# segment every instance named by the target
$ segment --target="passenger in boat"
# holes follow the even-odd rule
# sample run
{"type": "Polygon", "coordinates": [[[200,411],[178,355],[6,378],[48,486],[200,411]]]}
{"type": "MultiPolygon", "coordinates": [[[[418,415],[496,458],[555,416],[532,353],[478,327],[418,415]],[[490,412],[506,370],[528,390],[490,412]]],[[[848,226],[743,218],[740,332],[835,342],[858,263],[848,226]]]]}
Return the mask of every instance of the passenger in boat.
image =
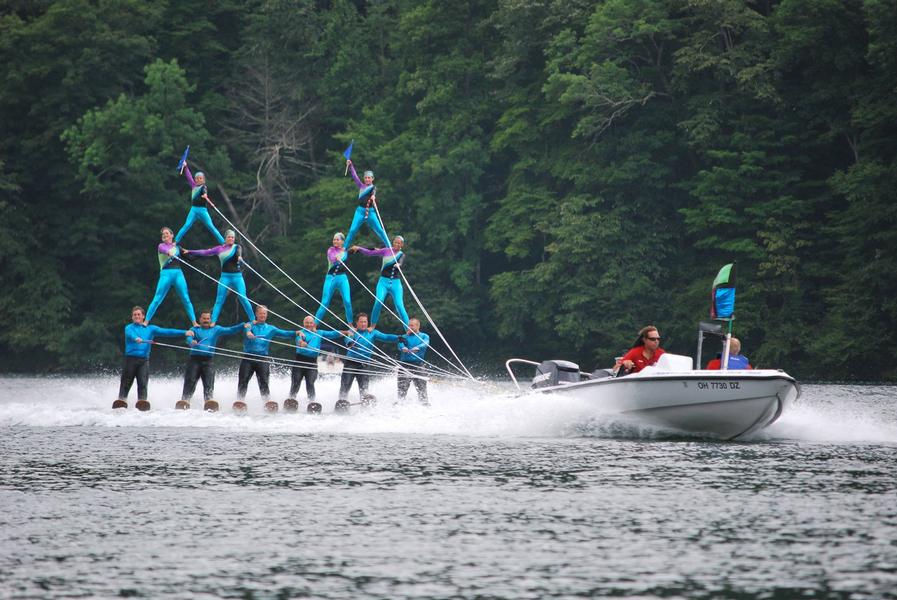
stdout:
{"type": "Polygon", "coordinates": [[[359,391],[362,396],[367,393],[370,377],[367,366],[370,362],[375,342],[384,342],[397,343],[406,339],[402,336],[382,333],[376,330],[368,330],[368,315],[364,313],[359,313],[356,318],[355,329],[344,333],[341,340],[349,349],[346,355],[340,383],[339,400],[346,401],[353,382],[357,379],[359,391]]]}
{"type": "Polygon", "coordinates": [[[370,249],[358,246],[351,246],[350,252],[359,252],[365,256],[377,256],[382,257],[381,274],[376,287],[376,299],[371,314],[371,329],[376,328],[380,313],[387,297],[391,296],[397,313],[406,330],[409,324],[409,318],[403,302],[403,290],[400,272],[405,260],[404,245],[404,237],[396,236],[393,241],[392,246],[375,249],[370,249]]]}
{"type": "Polygon", "coordinates": [[[214,359],[217,342],[221,337],[243,332],[245,323],[238,323],[230,327],[211,326],[211,310],[203,310],[200,314],[199,324],[191,330],[193,339],[188,341],[190,351],[185,371],[182,395],[181,399],[189,402],[193,396],[198,380],[202,378],[204,398],[206,402],[213,399],[214,391],[215,372],[214,359]]]}
{"type": "Polygon", "coordinates": [[[263,402],[267,401],[270,394],[269,384],[270,372],[270,361],[268,357],[271,340],[275,337],[291,338],[299,334],[299,331],[283,330],[266,323],[268,312],[267,306],[257,305],[255,313],[255,320],[244,325],[246,330],[243,350],[245,354],[251,355],[241,359],[238,374],[238,395],[240,400],[244,399],[247,392],[249,382],[253,374],[256,374],[259,389],[263,402]]]}
{"type": "Polygon", "coordinates": [[[236,233],[232,230],[226,230],[225,235],[225,241],[218,246],[206,249],[196,250],[183,250],[184,253],[196,256],[217,256],[221,266],[221,274],[218,282],[216,300],[211,316],[211,324],[215,326],[226,299],[232,289],[238,296],[238,300],[250,322],[254,319],[254,312],[247,296],[245,281],[242,272],[242,250],[240,244],[235,243],[236,233]]]}
{"type": "MultiPolygon", "coordinates": [[[[732,337],[730,341],[730,353],[727,366],[729,370],[736,370],[741,369],[745,370],[754,369],[749,363],[748,358],[740,354],[741,348],[741,344],[738,338],[732,337]]],[[[708,370],[721,370],[722,353],[719,353],[716,358],[709,361],[705,368],[708,370]]]]}
{"type": "Polygon", "coordinates": [[[359,191],[357,199],[358,203],[348,234],[345,241],[347,247],[351,247],[352,241],[357,234],[362,224],[367,224],[387,248],[390,244],[377,212],[376,205],[376,188],[373,183],[374,179],[374,172],[369,170],[364,172],[364,182],[359,178],[351,160],[346,161],[354,181],[359,191]]]}
{"type": "Polygon", "coordinates": [[[289,394],[289,399],[295,399],[298,393],[303,379],[305,380],[308,403],[314,402],[316,396],[315,383],[318,375],[317,358],[321,351],[322,342],[326,339],[334,340],[343,336],[339,331],[318,331],[314,316],[308,316],[304,317],[302,329],[296,337],[296,361],[300,363],[291,368],[291,386],[289,394]]]}
{"type": "Polygon", "coordinates": [[[322,293],[321,305],[315,315],[315,321],[319,323],[326,312],[335,291],[339,292],[342,299],[347,325],[351,324],[353,316],[351,302],[351,296],[345,261],[348,255],[344,247],[345,237],[342,232],[338,232],[333,235],[332,245],[327,251],[328,270],[326,275],[322,293]]]}
{"type": "Polygon", "coordinates": [[[409,330],[404,340],[399,342],[398,346],[400,353],[400,367],[405,367],[405,369],[400,368],[397,377],[397,395],[399,401],[404,401],[411,383],[413,382],[417,391],[419,401],[422,405],[429,406],[427,387],[427,380],[420,371],[424,361],[424,357],[429,345],[429,335],[420,331],[420,321],[416,318],[410,318],[408,325],[409,330]]]}
{"type": "Polygon", "coordinates": [[[639,332],[639,337],[635,345],[622,357],[616,362],[614,367],[618,374],[621,367],[626,374],[637,373],[647,366],[654,365],[665,352],[660,346],[661,337],[656,327],[650,325],[642,328],[639,332]]]}
{"type": "Polygon", "coordinates": [[[180,259],[183,249],[174,242],[172,230],[165,226],[161,230],[161,241],[156,248],[160,267],[160,273],[154,297],[147,311],[145,324],[149,324],[170,290],[174,287],[183,305],[191,324],[197,325],[195,313],[188,291],[186,280],[180,266],[180,259]]]}
{"type": "Polygon", "coordinates": [[[184,168],[184,173],[187,180],[191,187],[191,208],[184,224],[175,237],[175,241],[178,242],[183,238],[197,220],[201,221],[205,226],[215,237],[219,244],[224,244],[225,240],[212,222],[208,209],[206,205],[209,200],[207,190],[204,173],[198,171],[194,179],[189,168],[185,161],[184,168]]]}
{"type": "Polygon", "coordinates": [[[132,322],[125,327],[125,352],[118,399],[125,400],[136,378],[138,393],[138,400],[146,400],[148,395],[149,357],[154,337],[168,337],[193,336],[193,332],[189,330],[163,328],[153,325],[145,325],[145,310],[140,306],[133,306],[131,316],[132,322]]]}

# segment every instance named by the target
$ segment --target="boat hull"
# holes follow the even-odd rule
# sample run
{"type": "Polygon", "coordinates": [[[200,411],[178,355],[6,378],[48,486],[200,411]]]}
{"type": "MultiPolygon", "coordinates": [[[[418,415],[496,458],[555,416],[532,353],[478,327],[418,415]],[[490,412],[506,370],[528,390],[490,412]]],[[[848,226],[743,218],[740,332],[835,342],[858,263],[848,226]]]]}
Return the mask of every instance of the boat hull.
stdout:
{"type": "Polygon", "coordinates": [[[736,439],[773,424],[800,394],[798,383],[784,372],[771,370],[750,371],[715,371],[661,372],[584,381],[545,389],[540,391],[577,397],[593,405],[598,413],[628,415],[650,425],[723,439],[736,439]]]}

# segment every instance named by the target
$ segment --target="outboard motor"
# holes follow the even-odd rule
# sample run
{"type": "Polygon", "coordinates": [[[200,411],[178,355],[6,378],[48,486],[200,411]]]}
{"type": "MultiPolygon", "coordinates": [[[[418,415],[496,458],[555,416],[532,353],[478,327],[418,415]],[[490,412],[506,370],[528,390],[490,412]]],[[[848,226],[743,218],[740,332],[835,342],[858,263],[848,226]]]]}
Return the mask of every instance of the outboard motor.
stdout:
{"type": "Polygon", "coordinates": [[[570,383],[579,382],[581,379],[579,368],[577,364],[568,361],[560,360],[549,360],[543,362],[536,367],[536,372],[533,378],[531,386],[534,389],[556,386],[562,383],[570,383]]]}

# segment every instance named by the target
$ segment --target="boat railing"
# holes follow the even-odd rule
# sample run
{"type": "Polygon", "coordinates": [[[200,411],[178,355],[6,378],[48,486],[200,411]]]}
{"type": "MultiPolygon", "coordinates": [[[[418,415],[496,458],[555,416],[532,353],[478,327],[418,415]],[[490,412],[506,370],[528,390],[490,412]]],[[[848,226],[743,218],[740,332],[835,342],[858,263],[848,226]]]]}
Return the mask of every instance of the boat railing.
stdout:
{"type": "Polygon", "coordinates": [[[506,361],[506,368],[513,382],[519,391],[522,391],[517,379],[512,370],[511,365],[513,363],[522,363],[538,367],[541,363],[525,359],[513,358],[506,361]]]}

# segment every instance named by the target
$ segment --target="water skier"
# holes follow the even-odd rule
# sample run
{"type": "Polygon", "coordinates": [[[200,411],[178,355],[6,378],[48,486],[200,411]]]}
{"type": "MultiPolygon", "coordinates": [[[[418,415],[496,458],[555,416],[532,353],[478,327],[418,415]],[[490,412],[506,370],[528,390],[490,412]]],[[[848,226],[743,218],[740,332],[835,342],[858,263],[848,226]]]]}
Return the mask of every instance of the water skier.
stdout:
{"type": "Polygon", "coordinates": [[[189,322],[193,325],[197,324],[194,308],[190,299],[185,278],[180,266],[179,258],[182,254],[183,250],[173,239],[172,229],[164,226],[161,230],[161,242],[157,247],[158,258],[160,267],[160,273],[154,297],[147,311],[145,324],[149,324],[171,288],[174,287],[187,313],[189,322]]]}
{"type": "Polygon", "coordinates": [[[359,178],[351,160],[347,159],[347,165],[354,181],[359,190],[357,198],[358,206],[355,211],[346,241],[346,246],[351,246],[352,241],[357,234],[362,224],[366,224],[382,242],[384,246],[389,246],[389,241],[378,215],[376,207],[376,188],[373,183],[374,179],[374,172],[369,170],[364,172],[364,182],[359,178]]]}
{"type": "Polygon", "coordinates": [[[153,325],[144,325],[145,311],[141,306],[133,306],[131,314],[132,322],[124,327],[125,339],[124,361],[120,384],[118,399],[122,401],[126,400],[132,385],[136,378],[139,401],[146,401],[148,395],[149,357],[154,337],[178,337],[185,336],[192,337],[193,332],[189,330],[163,328],[153,325]]]}
{"type": "Polygon", "coordinates": [[[230,327],[215,326],[211,325],[211,311],[203,310],[200,315],[199,325],[192,328],[192,340],[187,340],[191,348],[185,370],[182,400],[189,402],[193,396],[198,379],[202,378],[204,398],[206,402],[213,400],[215,375],[215,369],[213,361],[218,340],[222,337],[242,332],[244,328],[244,323],[238,323],[230,327]]]}
{"type": "Polygon", "coordinates": [[[405,239],[401,236],[395,236],[391,247],[372,249],[356,246],[350,247],[350,252],[359,252],[365,256],[377,256],[382,257],[381,274],[376,287],[376,299],[371,314],[371,329],[376,328],[381,310],[387,297],[391,295],[397,313],[407,331],[409,318],[403,302],[403,289],[400,274],[400,270],[404,263],[405,255],[403,248],[405,239]]]}
{"type": "Polygon", "coordinates": [[[342,337],[344,343],[348,348],[341,377],[339,395],[337,405],[337,410],[345,406],[353,381],[357,379],[360,397],[364,397],[367,393],[370,376],[367,372],[367,365],[370,361],[375,342],[385,342],[396,343],[406,338],[399,335],[385,334],[378,331],[368,329],[368,314],[359,312],[355,325],[355,330],[347,331],[342,337]]]}
{"type": "MultiPolygon", "coordinates": [[[[420,321],[416,318],[411,318],[408,325],[409,331],[399,343],[398,347],[400,352],[400,365],[407,365],[411,373],[419,372],[424,362],[424,357],[429,345],[429,338],[428,334],[420,332],[420,321]]],[[[419,403],[429,407],[427,388],[427,379],[419,375],[411,376],[400,367],[397,378],[397,395],[399,401],[404,401],[411,383],[413,382],[417,391],[419,403]]]]}
{"type": "Polygon", "coordinates": [[[296,360],[303,364],[293,366],[291,370],[291,385],[289,399],[295,399],[298,393],[303,379],[305,380],[308,403],[314,403],[316,395],[315,384],[318,375],[317,358],[321,351],[321,345],[324,339],[336,340],[343,336],[339,331],[318,331],[314,317],[306,316],[303,321],[303,328],[296,337],[296,360]]]}
{"type": "Polygon", "coordinates": [[[241,245],[235,242],[236,236],[234,231],[229,229],[225,233],[225,239],[223,243],[212,248],[196,250],[182,250],[187,254],[206,257],[217,256],[221,265],[221,272],[217,288],[216,300],[211,315],[211,324],[215,325],[224,304],[231,290],[235,290],[239,301],[250,322],[254,317],[252,306],[248,299],[246,287],[242,272],[242,250],[241,245]]]}
{"type": "Polygon", "coordinates": [[[345,236],[340,231],[333,235],[332,245],[327,251],[328,268],[323,287],[321,305],[315,315],[315,321],[320,322],[328,307],[335,291],[339,292],[342,299],[347,324],[352,323],[352,314],[351,296],[348,278],[344,262],[348,255],[344,247],[345,236]]]}
{"type": "Polygon", "coordinates": [[[256,306],[255,320],[244,325],[246,329],[243,351],[248,354],[257,355],[243,358],[240,363],[238,374],[238,396],[241,401],[245,398],[250,380],[255,373],[260,391],[263,402],[267,402],[269,395],[270,359],[267,359],[271,340],[275,337],[292,338],[300,333],[297,331],[280,329],[266,323],[268,312],[267,306],[262,305],[256,306]]]}
{"type": "Polygon", "coordinates": [[[175,241],[178,242],[183,238],[197,220],[203,223],[208,230],[214,235],[219,244],[223,244],[225,240],[212,222],[208,209],[206,205],[209,201],[204,172],[197,172],[195,179],[191,174],[189,167],[185,160],[184,165],[184,174],[191,187],[191,208],[184,224],[175,237],[175,241]]]}

